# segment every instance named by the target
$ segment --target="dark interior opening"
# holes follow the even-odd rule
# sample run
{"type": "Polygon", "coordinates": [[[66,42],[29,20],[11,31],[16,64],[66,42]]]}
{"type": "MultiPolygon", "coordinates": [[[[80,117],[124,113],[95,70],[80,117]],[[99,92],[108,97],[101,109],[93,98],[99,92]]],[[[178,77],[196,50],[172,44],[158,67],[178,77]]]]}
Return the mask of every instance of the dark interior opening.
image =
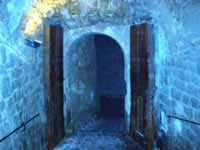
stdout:
{"type": "Polygon", "coordinates": [[[112,96],[101,96],[100,99],[100,109],[101,115],[99,115],[103,118],[107,118],[106,119],[112,118],[114,119],[123,118],[124,116],[124,98],[123,96],[119,97],[115,96],[111,97],[112,96]]]}
{"type": "Polygon", "coordinates": [[[122,50],[118,43],[116,41],[109,37],[104,35],[95,35],[96,58],[97,68],[97,79],[100,108],[100,110],[99,117],[107,121],[107,129],[109,126],[109,122],[110,124],[110,130],[114,130],[119,131],[119,130],[124,131],[125,124],[124,117],[125,106],[126,84],[124,78],[124,59],[122,50]],[[118,127],[113,128],[113,124],[118,125],[118,127]]]}
{"type": "Polygon", "coordinates": [[[125,106],[126,84],[124,74],[125,67],[124,60],[123,52],[119,44],[115,40],[108,36],[101,34],[90,34],[85,36],[72,45],[72,50],[70,50],[67,56],[68,64],[69,68],[67,72],[68,74],[68,81],[69,93],[67,98],[70,100],[69,107],[72,111],[72,117],[68,117],[68,118],[76,120],[75,129],[80,131],[98,131],[125,132],[125,106]],[[82,82],[84,87],[80,88],[81,84],[82,82]]]}

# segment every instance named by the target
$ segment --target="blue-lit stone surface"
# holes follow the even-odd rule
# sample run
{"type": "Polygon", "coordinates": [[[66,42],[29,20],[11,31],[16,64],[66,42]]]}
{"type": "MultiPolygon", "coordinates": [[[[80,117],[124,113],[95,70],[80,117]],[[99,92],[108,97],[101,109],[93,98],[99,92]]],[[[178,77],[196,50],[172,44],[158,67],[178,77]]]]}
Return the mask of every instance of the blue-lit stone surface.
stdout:
{"type": "Polygon", "coordinates": [[[100,119],[96,120],[90,120],[85,126],[83,123],[79,131],[75,134],[71,136],[64,139],[54,150],[70,150],[77,149],[92,150],[90,149],[99,150],[107,150],[111,149],[118,150],[143,150],[143,148],[124,132],[124,127],[121,127],[121,120],[111,120],[100,119]]]}
{"type": "MultiPolygon", "coordinates": [[[[62,24],[65,30],[64,49],[64,62],[65,108],[65,122],[67,122],[67,113],[71,111],[95,113],[97,91],[96,93],[94,54],[95,45],[92,38],[73,46],[72,45],[86,36],[96,33],[106,35],[113,39],[118,43],[122,50],[124,58],[124,76],[126,84],[125,109],[126,115],[126,129],[129,130],[130,120],[131,97],[130,84],[130,25],[134,23],[149,22],[153,23],[155,28],[154,32],[155,36],[155,51],[154,62],[148,62],[155,65],[153,69],[156,71],[155,82],[156,90],[153,99],[155,123],[156,129],[164,127],[168,138],[166,141],[169,150],[198,150],[200,146],[199,134],[200,132],[200,126],[195,124],[170,118],[166,119],[162,124],[160,119],[161,113],[161,104],[165,109],[167,114],[173,115],[188,120],[195,122],[200,122],[200,58],[200,4],[199,0],[163,0],[159,1],[137,0],[101,0],[85,1],[83,0],[79,1],[75,0],[74,4],[71,0],[66,7],[58,10],[56,18],[49,18],[49,22],[58,22],[62,24]],[[79,100],[72,102],[70,98],[79,100]],[[80,45],[80,49],[75,48],[80,45]],[[75,75],[70,74],[72,71],[75,75]]],[[[37,113],[40,113],[40,117],[31,122],[27,127],[25,131],[20,130],[7,139],[0,143],[0,150],[45,150],[45,121],[43,91],[43,71],[42,60],[43,48],[34,49],[24,45],[24,39],[27,38],[22,31],[22,27],[26,10],[31,7],[32,0],[1,0],[0,3],[0,139],[9,133],[14,129],[37,113]]],[[[118,144],[123,145],[123,141],[118,137],[101,135],[97,134],[93,136],[74,137],[64,140],[69,147],[79,147],[78,142],[83,138],[83,142],[88,141],[90,146],[95,140],[99,139],[99,148],[105,142],[114,149],[118,144]]],[[[33,35],[33,39],[42,40],[42,25],[41,30],[33,35]]],[[[87,146],[87,142],[82,145],[87,146]]]]}
{"type": "Polygon", "coordinates": [[[30,6],[32,4],[33,0],[19,0],[21,1],[15,0],[11,0],[13,1],[8,1],[7,3],[7,7],[4,9],[7,9],[9,16],[7,17],[9,17],[8,22],[8,27],[11,33],[12,33],[19,28],[20,23],[21,25],[21,21],[23,18],[24,12],[27,11],[27,10],[30,6]]]}
{"type": "Polygon", "coordinates": [[[99,132],[95,133],[95,132],[90,133],[86,133],[82,132],[84,133],[78,133],[78,134],[68,138],[64,139],[62,143],[53,150],[67,150],[80,149],[89,150],[93,149],[98,150],[103,150],[101,149],[107,150],[111,149],[118,150],[123,150],[127,149],[134,150],[144,150],[134,141],[130,137],[116,134],[108,134],[99,132]]]}
{"type": "MultiPolygon", "coordinates": [[[[126,84],[124,76],[125,68],[124,64],[125,64],[124,58],[123,51],[117,42],[109,36],[104,34],[91,34],[93,33],[82,36],[74,42],[67,50],[65,56],[65,93],[66,97],[65,102],[65,117],[69,111],[72,115],[71,122],[75,127],[80,117],[83,117],[85,112],[95,115],[101,115],[97,113],[104,113],[99,110],[100,98],[102,96],[123,96],[122,101],[124,100],[126,93],[126,84]]],[[[121,110],[117,110],[118,106],[112,106],[119,112],[123,113],[125,109],[123,104],[124,102],[121,103],[122,107],[121,110]]],[[[118,101],[112,105],[118,104],[119,99],[118,101]]],[[[67,118],[64,120],[68,120],[67,118]]]]}
{"type": "MultiPolygon", "coordinates": [[[[156,121],[160,116],[161,108],[161,104],[164,106],[168,115],[171,115],[195,122],[199,122],[200,112],[199,110],[200,106],[199,96],[200,91],[199,84],[198,85],[200,79],[198,67],[199,65],[199,59],[200,55],[199,50],[198,38],[200,35],[199,29],[195,28],[198,23],[200,11],[196,8],[200,8],[200,4],[197,0],[192,3],[189,1],[179,1],[164,1],[159,4],[160,8],[162,8],[162,12],[155,8],[154,14],[156,27],[155,31],[156,37],[156,55],[155,59],[156,65],[156,84],[157,88],[156,95],[154,102],[155,106],[155,110],[156,121]]],[[[168,118],[164,126],[168,129],[166,132],[169,140],[167,142],[170,149],[197,149],[200,147],[200,143],[196,133],[200,133],[200,126],[187,122],[171,118],[168,118]]],[[[159,126],[159,121],[155,124],[159,126]]]]}
{"type": "MultiPolygon", "coordinates": [[[[129,56],[130,50],[130,46],[129,48],[130,42],[129,38],[124,38],[129,36],[129,26],[112,26],[102,25],[98,25],[96,26],[86,27],[84,28],[65,31],[65,54],[64,52],[65,65],[64,69],[65,69],[65,87],[64,89],[66,94],[70,88],[68,87],[71,86],[68,82],[67,69],[67,56],[68,51],[70,51],[70,46],[74,43],[72,42],[77,41],[81,38],[85,39],[83,37],[94,33],[101,34],[108,36],[109,36],[115,40],[119,44],[122,49],[123,54],[124,56],[124,60],[125,66],[124,75],[126,83],[126,88],[125,105],[125,109],[128,117],[130,114],[130,76],[129,72],[130,64],[129,60],[130,60],[129,56]]],[[[129,117],[126,118],[127,126],[127,130],[130,130],[128,129],[129,123],[129,117]]],[[[65,102],[65,107],[67,107],[67,103],[69,102],[65,102]]],[[[92,46],[88,46],[89,49],[92,46]]],[[[67,110],[66,108],[65,111],[67,110]]]]}
{"type": "MultiPolygon", "coordinates": [[[[32,117],[37,113],[42,113],[43,107],[43,101],[42,66],[42,52],[40,48],[36,50],[28,47],[23,44],[24,38],[22,31],[20,30],[23,17],[25,11],[30,5],[31,1],[24,1],[26,0],[19,1],[14,0],[10,1],[1,1],[0,4],[0,139],[7,135],[25,121],[26,121],[32,117]]],[[[35,119],[32,123],[28,125],[24,131],[20,130],[5,140],[0,143],[0,150],[23,150],[27,149],[31,150],[36,149],[41,149],[44,130],[44,123],[40,117],[35,119]]]]}

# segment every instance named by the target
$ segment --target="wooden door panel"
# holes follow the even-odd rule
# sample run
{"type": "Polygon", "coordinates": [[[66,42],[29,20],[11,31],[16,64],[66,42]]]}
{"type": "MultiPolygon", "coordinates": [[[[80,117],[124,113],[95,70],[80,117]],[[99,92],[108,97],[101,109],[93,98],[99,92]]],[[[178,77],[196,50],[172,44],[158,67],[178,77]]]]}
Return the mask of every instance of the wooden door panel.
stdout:
{"type": "Polygon", "coordinates": [[[131,30],[130,28],[131,34],[130,33],[131,37],[131,50],[135,52],[132,53],[131,51],[131,58],[135,58],[133,59],[131,59],[131,61],[135,61],[135,59],[143,59],[147,60],[148,55],[147,46],[145,43],[146,43],[147,39],[147,35],[146,31],[147,27],[145,26],[148,24],[142,24],[140,25],[135,25],[131,26],[131,30]]]}
{"type": "Polygon", "coordinates": [[[64,101],[63,78],[63,30],[60,26],[52,25],[45,25],[44,30],[44,87],[45,103],[46,115],[47,119],[46,124],[46,136],[48,149],[53,149],[64,137],[64,120],[63,105],[64,101]]]}
{"type": "Polygon", "coordinates": [[[140,88],[144,87],[142,88],[147,88],[148,84],[148,82],[146,82],[148,79],[148,65],[146,62],[145,64],[141,63],[133,63],[132,66],[133,70],[132,68],[131,75],[131,82],[134,83],[134,87],[132,88],[136,89],[140,88]]]}
{"type": "MultiPolygon", "coordinates": [[[[149,63],[148,65],[149,58],[149,54],[152,54],[148,51],[153,49],[151,48],[154,48],[149,46],[151,40],[149,40],[149,32],[152,32],[152,30],[149,30],[149,25],[147,24],[142,24],[140,25],[135,25],[131,26],[131,31],[130,35],[131,43],[131,127],[130,132],[133,137],[140,143],[141,143],[145,148],[147,144],[152,145],[152,141],[150,142],[148,141],[150,137],[146,137],[148,131],[146,129],[149,123],[147,118],[146,117],[149,110],[149,105],[149,101],[147,98],[147,92],[149,85],[150,81],[149,80],[149,63]]],[[[147,147],[151,147],[152,146],[147,146],[147,147]]]]}

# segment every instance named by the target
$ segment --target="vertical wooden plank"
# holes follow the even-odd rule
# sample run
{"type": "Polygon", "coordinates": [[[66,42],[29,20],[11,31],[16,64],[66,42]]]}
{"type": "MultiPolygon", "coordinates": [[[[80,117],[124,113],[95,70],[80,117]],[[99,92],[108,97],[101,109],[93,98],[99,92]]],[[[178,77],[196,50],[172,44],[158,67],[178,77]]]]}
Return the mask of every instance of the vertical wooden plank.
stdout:
{"type": "Polygon", "coordinates": [[[132,131],[131,131],[135,139],[142,143],[144,139],[145,119],[145,109],[146,97],[145,92],[147,88],[148,84],[148,67],[147,62],[146,35],[145,29],[146,25],[142,24],[143,25],[135,25],[131,27],[131,89],[132,109],[132,131]]]}
{"type": "Polygon", "coordinates": [[[63,105],[64,101],[63,84],[63,31],[62,27],[54,25],[45,25],[44,28],[44,92],[45,98],[46,120],[46,132],[47,144],[49,149],[52,149],[63,139],[64,135],[64,120],[63,105]]]}
{"type": "Polygon", "coordinates": [[[147,40],[148,58],[149,73],[148,77],[149,79],[148,86],[147,95],[146,112],[146,123],[147,121],[146,130],[147,131],[145,137],[146,137],[147,145],[147,149],[152,149],[154,141],[156,137],[155,138],[156,132],[155,127],[153,107],[153,102],[155,94],[156,87],[155,76],[155,68],[156,70],[155,61],[155,41],[154,32],[154,28],[153,24],[147,24],[147,40]]]}
{"type": "Polygon", "coordinates": [[[148,71],[150,70],[149,65],[149,61],[153,61],[153,59],[151,59],[151,55],[149,55],[153,49],[153,47],[148,45],[153,44],[150,36],[149,37],[149,32],[153,32],[149,29],[149,24],[142,24],[140,25],[135,25],[131,26],[131,32],[130,34],[131,44],[131,77],[131,123],[130,134],[140,143],[146,147],[150,147],[149,146],[147,146],[153,144],[149,142],[150,138],[148,137],[147,139],[147,135],[149,135],[150,130],[147,130],[148,125],[150,120],[152,120],[148,118],[150,117],[149,113],[153,114],[152,113],[150,108],[149,110],[150,105],[153,105],[153,103],[150,103],[149,94],[148,96],[150,82],[152,84],[149,77],[150,72],[148,71]]]}

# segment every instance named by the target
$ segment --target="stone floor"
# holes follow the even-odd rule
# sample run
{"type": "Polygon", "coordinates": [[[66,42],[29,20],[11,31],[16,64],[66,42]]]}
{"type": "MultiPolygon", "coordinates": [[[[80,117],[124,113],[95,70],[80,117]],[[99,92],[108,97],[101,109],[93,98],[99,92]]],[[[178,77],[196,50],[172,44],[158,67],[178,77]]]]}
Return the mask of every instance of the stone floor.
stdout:
{"type": "Polygon", "coordinates": [[[69,137],[67,137],[53,150],[143,150],[133,139],[128,136],[123,132],[125,127],[122,120],[116,119],[101,119],[93,121],[92,121],[83,127],[75,134],[69,137]]]}
{"type": "Polygon", "coordinates": [[[125,133],[125,131],[126,133],[125,124],[123,120],[124,119],[108,118],[106,119],[105,118],[101,119],[97,119],[91,120],[86,123],[86,125],[82,126],[80,124],[79,131],[84,131],[84,132],[88,131],[89,132],[104,132],[104,133],[108,132],[121,133],[125,133]]]}
{"type": "Polygon", "coordinates": [[[142,148],[129,137],[121,134],[108,133],[98,132],[80,132],[77,134],[72,136],[65,139],[64,140],[55,150],[142,150],[142,148]]]}

